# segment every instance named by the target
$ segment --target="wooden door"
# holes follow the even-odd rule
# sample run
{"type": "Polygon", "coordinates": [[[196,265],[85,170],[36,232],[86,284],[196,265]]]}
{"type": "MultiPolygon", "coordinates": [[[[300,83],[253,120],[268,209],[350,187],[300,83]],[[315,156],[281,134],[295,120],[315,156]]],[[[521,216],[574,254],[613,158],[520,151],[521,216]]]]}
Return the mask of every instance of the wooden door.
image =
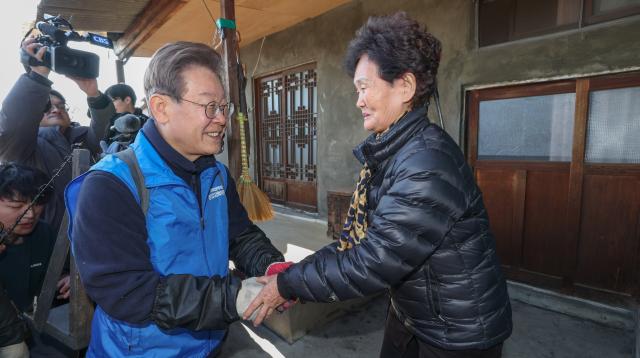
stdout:
{"type": "Polygon", "coordinates": [[[509,278],[538,285],[580,293],[584,292],[618,296],[638,296],[640,256],[640,139],[640,75],[636,73],[471,91],[468,95],[468,116],[467,155],[483,194],[497,243],[497,250],[509,278]]]}
{"type": "Polygon", "coordinates": [[[310,211],[317,211],[317,91],[317,79],[314,65],[306,65],[261,78],[256,80],[256,98],[259,157],[259,182],[262,188],[274,202],[310,211]]]}

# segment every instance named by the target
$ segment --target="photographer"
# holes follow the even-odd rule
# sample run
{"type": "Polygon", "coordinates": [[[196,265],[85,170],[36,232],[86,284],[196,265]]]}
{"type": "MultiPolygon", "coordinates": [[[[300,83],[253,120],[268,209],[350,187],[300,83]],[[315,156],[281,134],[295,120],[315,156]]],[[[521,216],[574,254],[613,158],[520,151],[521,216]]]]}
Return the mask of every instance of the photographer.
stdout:
{"type": "MultiPolygon", "coordinates": [[[[100,152],[99,141],[107,136],[109,128],[109,121],[115,114],[114,106],[107,96],[99,92],[96,79],[70,77],[86,95],[91,113],[91,122],[89,127],[81,126],[72,126],[64,97],[59,93],[51,89],[52,82],[47,78],[51,70],[44,66],[29,66],[28,73],[21,75],[5,99],[0,112],[0,162],[14,161],[35,167],[52,176],[63,163],[73,148],[88,148],[94,157],[100,152]]],[[[45,208],[44,218],[57,232],[64,214],[63,191],[66,185],[71,179],[71,163],[65,165],[59,175],[54,179],[55,194],[45,208]]],[[[26,38],[22,44],[22,50],[30,56],[42,61],[47,49],[32,38],[26,38]]]]}
{"type": "MultiPolygon", "coordinates": [[[[24,165],[13,163],[0,164],[0,223],[4,229],[3,242],[0,248],[0,282],[9,298],[21,313],[33,310],[34,297],[39,295],[43,284],[56,237],[50,226],[39,219],[44,207],[53,194],[53,188],[48,187],[38,196],[39,191],[49,180],[46,174],[39,170],[24,165]],[[31,204],[37,196],[35,203],[31,204]]],[[[38,356],[38,352],[48,355],[59,350],[48,336],[43,336],[32,330],[28,344],[32,350],[32,356],[38,356]]],[[[68,274],[63,274],[57,284],[59,300],[67,300],[70,294],[70,282],[68,274]]]]}

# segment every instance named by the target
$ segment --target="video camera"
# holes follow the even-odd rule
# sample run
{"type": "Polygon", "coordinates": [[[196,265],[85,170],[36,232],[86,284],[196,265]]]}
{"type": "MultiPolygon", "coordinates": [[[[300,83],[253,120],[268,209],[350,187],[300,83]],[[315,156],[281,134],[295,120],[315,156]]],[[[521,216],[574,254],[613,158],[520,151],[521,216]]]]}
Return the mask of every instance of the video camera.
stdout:
{"type": "Polygon", "coordinates": [[[48,48],[43,58],[43,61],[39,61],[22,50],[21,55],[22,62],[26,65],[31,66],[45,66],[60,74],[85,78],[94,78],[98,77],[99,71],[99,57],[95,54],[89,52],[72,49],[67,46],[68,41],[88,42],[94,45],[112,49],[113,45],[112,41],[108,38],[94,33],[89,33],[82,35],[75,31],[70,23],[60,16],[54,16],[45,15],[45,21],[41,21],[36,24],[36,28],[42,33],[36,39],[37,42],[48,48]]]}
{"type": "Polygon", "coordinates": [[[118,115],[110,129],[110,137],[108,141],[102,140],[100,142],[100,146],[102,150],[102,156],[115,153],[126,149],[134,140],[138,132],[146,119],[142,116],[129,113],[118,115]]]}

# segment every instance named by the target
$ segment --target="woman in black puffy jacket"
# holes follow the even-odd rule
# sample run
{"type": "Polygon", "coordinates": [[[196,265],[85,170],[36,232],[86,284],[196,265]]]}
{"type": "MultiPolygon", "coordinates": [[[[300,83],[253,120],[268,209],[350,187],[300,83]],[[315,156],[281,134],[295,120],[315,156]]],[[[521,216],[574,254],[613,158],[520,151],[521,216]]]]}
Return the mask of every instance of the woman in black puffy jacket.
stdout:
{"type": "Polygon", "coordinates": [[[391,301],[381,353],[381,357],[501,357],[502,344],[512,333],[511,311],[505,280],[501,270],[481,193],[460,149],[445,131],[428,121],[426,108],[434,92],[441,49],[441,43],[403,12],[388,16],[370,18],[349,45],[345,62],[358,93],[357,107],[362,111],[364,128],[374,133],[354,149],[354,153],[363,166],[340,241],[327,246],[274,278],[261,278],[266,286],[246,312],[245,317],[255,308],[262,305],[255,321],[256,325],[276,307],[288,299],[298,298],[304,301],[329,302],[359,297],[386,290],[390,293],[391,301]]]}

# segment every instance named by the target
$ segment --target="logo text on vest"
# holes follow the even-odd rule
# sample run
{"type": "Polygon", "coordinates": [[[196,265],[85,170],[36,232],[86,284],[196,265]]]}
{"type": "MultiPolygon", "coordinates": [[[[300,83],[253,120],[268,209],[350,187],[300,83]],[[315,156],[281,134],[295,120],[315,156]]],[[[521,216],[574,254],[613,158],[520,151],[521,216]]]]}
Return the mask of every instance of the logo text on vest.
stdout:
{"type": "Polygon", "coordinates": [[[208,196],[208,200],[211,200],[221,196],[223,196],[225,195],[225,191],[223,187],[224,186],[217,186],[215,187],[210,189],[208,196]]]}

